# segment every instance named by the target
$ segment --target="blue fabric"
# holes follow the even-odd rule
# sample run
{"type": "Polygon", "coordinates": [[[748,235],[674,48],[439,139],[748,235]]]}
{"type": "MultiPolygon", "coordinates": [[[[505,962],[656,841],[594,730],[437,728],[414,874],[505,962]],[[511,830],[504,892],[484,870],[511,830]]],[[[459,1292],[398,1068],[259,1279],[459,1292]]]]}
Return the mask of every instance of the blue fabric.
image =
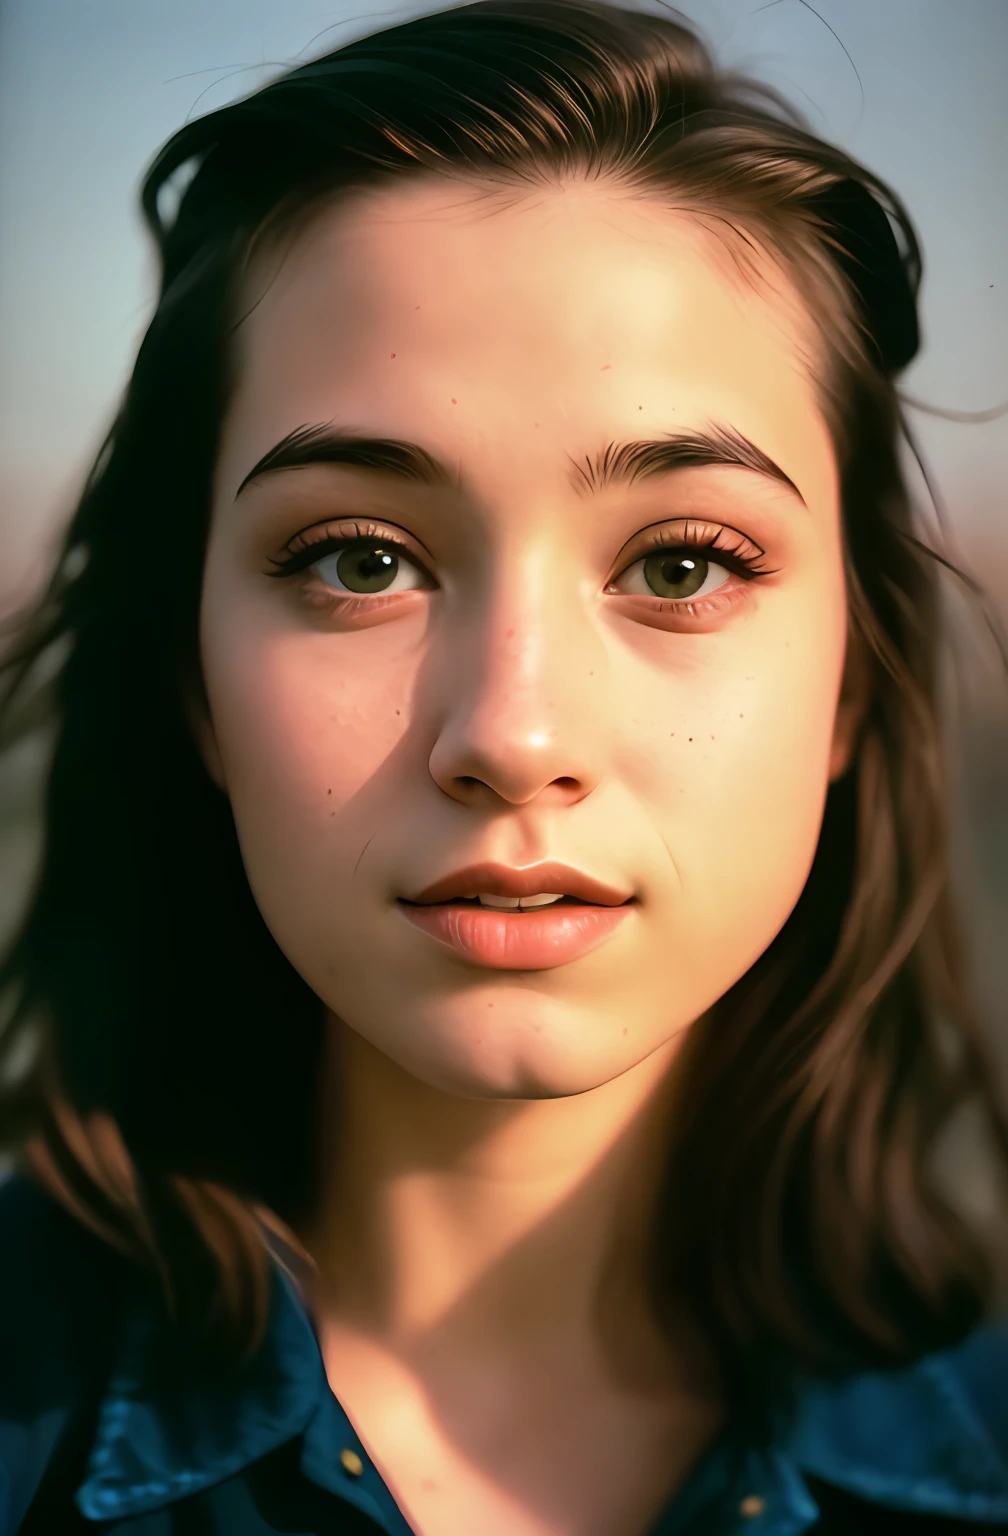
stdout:
{"type": "MultiPolygon", "coordinates": [[[[114,1525],[119,1536],[172,1536],[189,1531],[225,1536],[263,1536],[272,1531],[364,1530],[354,1511],[387,1536],[410,1536],[410,1528],[328,1384],[317,1338],[293,1280],[277,1262],[268,1330],[263,1346],[238,1387],[186,1386],[156,1396],[147,1388],[156,1336],[151,1314],[102,1268],[101,1244],[79,1230],[48,1198],[18,1179],[16,1189],[0,1189],[0,1239],[4,1254],[0,1295],[0,1536],[14,1536],[60,1435],[75,1411],[81,1383],[106,1351],[110,1364],[75,1506],[88,1522],[114,1525]],[[78,1321],[60,1322],[59,1298],[74,1295],[78,1321]],[[355,1451],[364,1470],[344,1469],[340,1452],[355,1451]],[[279,1466],[267,1488],[262,1468],[279,1466]]],[[[819,1511],[805,1478],[815,1478],[886,1509],[985,1523],[1008,1523],[1008,1321],[976,1331],[957,1349],[929,1357],[903,1372],[868,1374],[806,1387],[777,1442],[764,1449],[747,1446],[728,1428],[701,1461],[649,1536],[686,1536],[686,1530],[757,1536],[797,1536],[815,1525],[819,1511]]]]}

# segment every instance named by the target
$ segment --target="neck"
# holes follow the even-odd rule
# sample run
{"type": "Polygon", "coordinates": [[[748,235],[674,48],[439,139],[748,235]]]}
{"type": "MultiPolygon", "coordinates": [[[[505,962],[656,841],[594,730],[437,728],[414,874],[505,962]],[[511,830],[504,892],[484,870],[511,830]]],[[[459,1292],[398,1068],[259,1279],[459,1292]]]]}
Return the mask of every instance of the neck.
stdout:
{"type": "Polygon", "coordinates": [[[520,1370],[522,1361],[567,1360],[589,1365],[614,1382],[647,1390],[686,1380],[686,1351],[670,1344],[670,1328],[659,1328],[647,1300],[647,1249],[669,1145],[676,1040],[612,1082],[568,1098],[513,1101],[467,1099],[440,1091],[414,1078],[336,1019],[332,1021],[322,1117],[325,1178],[312,1226],[300,1235],[315,1267],[313,1302],[315,1309],[407,1356],[427,1349],[520,1370]]]}

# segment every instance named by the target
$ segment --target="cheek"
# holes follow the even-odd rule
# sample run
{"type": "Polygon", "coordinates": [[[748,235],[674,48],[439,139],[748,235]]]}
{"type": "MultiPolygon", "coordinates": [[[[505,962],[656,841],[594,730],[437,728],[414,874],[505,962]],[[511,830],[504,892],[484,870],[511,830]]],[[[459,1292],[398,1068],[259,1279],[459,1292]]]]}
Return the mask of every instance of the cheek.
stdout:
{"type": "MultiPolygon", "coordinates": [[[[348,645],[345,637],[291,630],[256,622],[254,614],[227,624],[216,620],[203,627],[203,666],[214,729],[248,877],[265,915],[279,906],[299,905],[326,880],[331,901],[333,871],[342,867],[342,852],[359,854],[355,808],[368,785],[388,778],[390,762],[405,728],[413,667],[405,658],[400,666],[374,655],[375,646],[348,645]]],[[[207,603],[208,610],[221,615],[221,607],[207,603]]]]}
{"type": "Polygon", "coordinates": [[[625,738],[619,773],[648,805],[674,868],[674,881],[663,880],[677,931],[695,957],[706,951],[715,970],[717,954],[740,976],[768,945],[792,911],[806,881],[818,843],[828,784],[830,751],[842,669],[846,616],[840,593],[834,602],[775,611],[775,621],[705,654],[698,648],[696,665],[657,682],[652,676],[645,699],[638,686],[633,733],[625,738]]]}
{"type": "Polygon", "coordinates": [[[211,699],[232,795],[240,799],[255,791],[271,797],[278,793],[294,807],[306,808],[330,790],[340,804],[386,755],[396,737],[394,695],[389,679],[347,674],[333,666],[332,645],[306,646],[303,637],[275,637],[267,646],[245,650],[217,671],[211,699]]]}

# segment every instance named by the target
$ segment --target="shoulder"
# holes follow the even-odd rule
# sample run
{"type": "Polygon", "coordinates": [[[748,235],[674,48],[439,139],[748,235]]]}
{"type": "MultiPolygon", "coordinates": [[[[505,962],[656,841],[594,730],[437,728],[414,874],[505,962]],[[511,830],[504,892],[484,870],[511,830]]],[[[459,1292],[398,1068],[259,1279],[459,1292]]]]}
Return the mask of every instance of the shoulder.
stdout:
{"type": "Polygon", "coordinates": [[[935,1353],[902,1370],[861,1374],[830,1383],[818,1383],[804,1394],[791,1447],[803,1471],[859,1498],[890,1507],[967,1520],[1008,1520],[1008,1318],[1000,1318],[977,1329],[956,1347],[935,1353]]]}
{"type": "Polygon", "coordinates": [[[73,1218],[53,1197],[24,1175],[14,1174],[0,1182],[0,1337],[6,1366],[0,1389],[6,1396],[11,1378],[10,1367],[23,1357],[31,1361],[36,1382],[44,1365],[52,1375],[80,1372],[90,1357],[100,1353],[103,1339],[114,1329],[119,1305],[128,1285],[128,1267],[118,1254],[73,1218]]]}
{"type": "Polygon", "coordinates": [[[125,1263],[29,1178],[17,1173],[0,1182],[0,1536],[15,1530],[42,1477],[86,1405],[100,1393],[115,1346],[127,1277],[125,1263]]]}

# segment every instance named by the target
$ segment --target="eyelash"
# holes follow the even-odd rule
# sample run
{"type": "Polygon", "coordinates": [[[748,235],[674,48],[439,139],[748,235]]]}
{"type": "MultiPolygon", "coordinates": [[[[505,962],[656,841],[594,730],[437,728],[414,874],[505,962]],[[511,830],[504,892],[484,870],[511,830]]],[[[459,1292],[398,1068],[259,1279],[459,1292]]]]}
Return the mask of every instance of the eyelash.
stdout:
{"type": "MultiPolygon", "coordinates": [[[[609,581],[606,588],[647,557],[660,552],[672,555],[688,550],[710,558],[710,562],[739,576],[745,583],[777,572],[760,564],[764,553],[742,535],[737,535],[738,543],[726,547],[717,541],[734,532],[714,524],[685,520],[682,531],[670,536],[667,526],[654,529],[647,537],[647,547],[609,581]],[[754,553],[742,552],[747,545],[754,553]]],[[[326,524],[315,538],[311,529],[296,535],[286,547],[283,557],[269,561],[275,569],[267,574],[278,579],[292,579],[328,556],[360,543],[374,542],[389,546],[422,570],[422,564],[405,543],[382,524],[370,523],[326,524]]],[[[650,602],[659,605],[657,612],[680,611],[693,616],[725,605],[724,585],[699,600],[661,598],[658,594],[651,595],[650,602]]],[[[338,613],[375,607],[386,594],[344,594],[327,587],[318,596],[327,608],[338,613]]],[[[645,594],[618,594],[640,598],[645,594]]],[[[403,594],[387,594],[394,598],[403,594]]]]}
{"type": "MultiPolygon", "coordinates": [[[[650,555],[665,553],[672,555],[688,552],[710,557],[710,562],[738,575],[745,583],[777,572],[761,564],[764,553],[743,535],[714,524],[685,520],[681,531],[671,535],[667,524],[650,530],[646,536],[644,551],[636,555],[612,580],[617,579],[650,555]],[[737,540],[736,544],[726,546],[717,541],[734,535],[737,540]],[[747,547],[752,553],[743,552],[747,547]]],[[[657,593],[644,600],[657,605],[655,611],[659,613],[683,613],[693,617],[722,609],[735,600],[722,586],[699,600],[662,598],[657,593]]],[[[638,598],[644,594],[631,594],[638,598]]]]}

